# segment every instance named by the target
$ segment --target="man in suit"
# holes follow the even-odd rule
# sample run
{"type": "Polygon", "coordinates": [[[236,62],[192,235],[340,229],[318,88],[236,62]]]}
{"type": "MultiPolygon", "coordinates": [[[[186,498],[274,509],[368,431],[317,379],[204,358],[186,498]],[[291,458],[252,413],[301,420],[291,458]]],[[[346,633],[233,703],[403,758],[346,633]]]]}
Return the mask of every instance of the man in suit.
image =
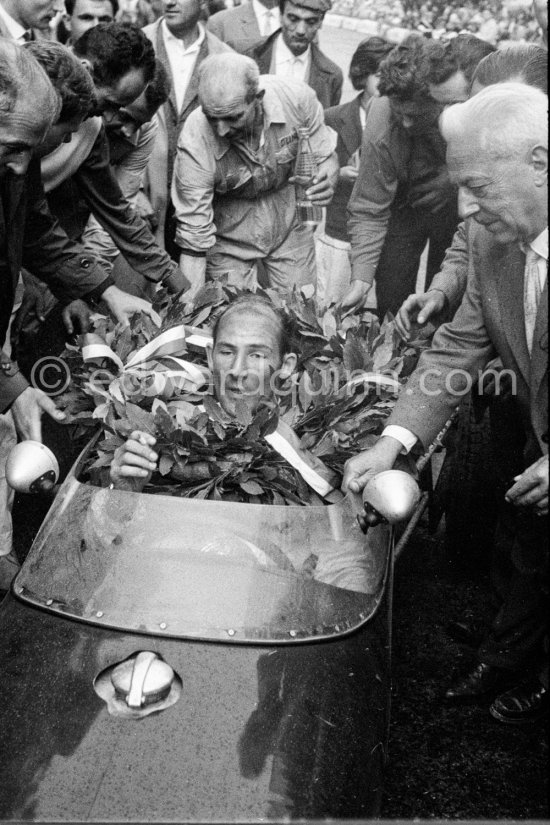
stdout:
{"type": "Polygon", "coordinates": [[[109,23],[115,20],[118,9],[118,0],[65,0],[65,13],[58,26],[57,33],[57,39],[61,42],[71,45],[75,42],[89,29],[101,23],[109,23]]]}
{"type": "Polygon", "coordinates": [[[64,10],[63,0],[0,0],[0,35],[20,43],[43,37],[49,38],[51,21],[55,18],[56,14],[64,10]]]}
{"type": "Polygon", "coordinates": [[[305,82],[314,90],[323,108],[328,108],[340,104],[343,82],[342,70],[322,52],[316,42],[318,33],[321,28],[325,14],[331,7],[331,0],[279,0],[281,28],[267,38],[248,50],[247,54],[257,62],[261,74],[274,74],[282,79],[305,82]]]}
{"type": "Polygon", "coordinates": [[[479,226],[468,236],[469,272],[465,296],[452,322],[441,326],[409,382],[376,446],[347,462],[343,487],[357,493],[372,475],[391,467],[399,454],[412,448],[418,439],[426,449],[488,362],[498,354],[512,383],[524,434],[522,466],[516,468],[505,495],[495,538],[492,583],[500,604],[498,612],[478,651],[478,665],[472,672],[450,685],[444,696],[454,702],[482,700],[496,696],[489,710],[498,721],[515,724],[539,718],[548,711],[548,683],[543,646],[547,645],[548,571],[548,376],[548,320],[547,297],[548,221],[547,189],[548,147],[547,98],[541,91],[518,83],[504,83],[488,87],[467,102],[447,108],[439,124],[446,142],[449,171],[459,188],[459,204],[462,218],[471,218],[479,226]]]}
{"type": "Polygon", "coordinates": [[[280,27],[278,4],[278,0],[250,0],[240,5],[220,11],[210,17],[207,24],[207,29],[222,41],[239,53],[246,53],[262,39],[268,37],[280,27]]]}
{"type": "Polygon", "coordinates": [[[164,65],[172,81],[172,89],[168,100],[157,112],[159,126],[155,143],[148,163],[145,184],[145,190],[152,207],[156,225],[155,236],[157,243],[163,247],[174,257],[180,254],[174,243],[175,225],[170,193],[178,137],[189,115],[198,105],[198,74],[201,64],[208,56],[231,50],[204,27],[200,20],[204,0],[164,0],[164,16],[143,30],[152,43],[157,57],[164,65]]]}

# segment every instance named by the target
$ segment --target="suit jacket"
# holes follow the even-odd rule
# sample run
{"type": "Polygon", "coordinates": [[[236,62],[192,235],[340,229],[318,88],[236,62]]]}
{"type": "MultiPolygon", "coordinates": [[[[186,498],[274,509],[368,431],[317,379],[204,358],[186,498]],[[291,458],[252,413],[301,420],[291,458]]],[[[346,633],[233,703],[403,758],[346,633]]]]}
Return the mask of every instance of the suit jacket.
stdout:
{"type": "MultiPolygon", "coordinates": [[[[113,281],[105,273],[93,257],[88,255],[80,245],[70,241],[53,217],[47,205],[41,181],[39,161],[33,159],[26,176],[14,176],[8,172],[0,182],[0,347],[4,344],[13,306],[15,291],[21,268],[25,267],[47,284],[55,295],[64,303],[80,297],[97,298],[113,281]]],[[[14,364],[7,375],[0,369],[0,412],[6,409],[27,385],[14,364]]]]}
{"type": "Polygon", "coordinates": [[[161,247],[165,247],[165,229],[178,137],[189,114],[198,107],[198,70],[201,63],[207,56],[231,50],[215,36],[207,31],[195,64],[180,111],[178,111],[174,89],[174,85],[177,81],[173,77],[160,26],[163,17],[143,30],[152,42],[157,58],[161,60],[172,80],[172,88],[168,101],[161,106],[157,114],[159,125],[158,132],[148,164],[145,179],[145,188],[157,219],[156,240],[161,247]]]}
{"type": "Polygon", "coordinates": [[[259,42],[262,37],[252,3],[247,2],[233,8],[220,11],[210,17],[207,23],[208,31],[239,53],[245,53],[259,42]]]}
{"type": "MultiPolygon", "coordinates": [[[[362,140],[362,128],[360,114],[360,104],[362,93],[348,103],[325,110],[325,124],[335,130],[338,136],[336,150],[340,167],[348,165],[351,157],[360,148],[362,140]]],[[[347,230],[347,207],[355,181],[339,178],[332,201],[327,208],[325,228],[325,232],[328,236],[344,241],[349,241],[347,230]]]]}
{"type": "MultiPolygon", "coordinates": [[[[324,109],[338,105],[342,96],[343,76],[341,69],[324,54],[315,43],[311,43],[311,63],[309,76],[307,83],[315,92],[321,104],[324,109]]],[[[246,52],[257,62],[261,74],[270,74],[274,44],[280,33],[280,28],[266,39],[261,41],[246,52]]]]}
{"type": "Polygon", "coordinates": [[[500,244],[483,227],[477,226],[468,236],[470,266],[466,294],[453,320],[439,328],[434,337],[431,349],[423,354],[416,371],[411,377],[388,422],[406,427],[418,437],[424,446],[431,443],[461,399],[460,390],[467,389],[465,379],[461,379],[458,370],[464,370],[475,379],[491,359],[498,355],[506,368],[515,376],[516,388],[515,395],[526,433],[525,465],[529,466],[542,454],[548,454],[548,283],[544,288],[538,311],[531,355],[528,351],[524,326],[523,293],[525,257],[517,244],[500,244]]]}

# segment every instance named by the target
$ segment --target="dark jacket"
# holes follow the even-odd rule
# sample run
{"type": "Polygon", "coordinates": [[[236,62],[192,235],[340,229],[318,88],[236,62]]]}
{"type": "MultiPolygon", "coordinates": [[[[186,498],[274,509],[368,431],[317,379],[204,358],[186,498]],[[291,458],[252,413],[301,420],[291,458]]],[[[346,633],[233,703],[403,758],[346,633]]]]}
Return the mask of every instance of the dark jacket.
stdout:
{"type": "MultiPolygon", "coordinates": [[[[360,116],[360,104],[362,92],[350,102],[325,110],[325,124],[335,130],[338,136],[336,150],[340,167],[348,165],[352,155],[361,147],[362,137],[362,128],[360,116]]],[[[326,215],[325,232],[328,236],[343,241],[349,241],[347,230],[347,207],[355,181],[339,178],[332,201],[327,208],[326,215]]]]}
{"type": "MultiPolygon", "coordinates": [[[[0,215],[0,345],[4,344],[13,306],[15,291],[21,268],[26,268],[46,283],[60,301],[66,303],[76,298],[96,299],[113,281],[106,274],[94,257],[87,254],[81,245],[70,240],[52,216],[46,201],[40,176],[39,160],[32,160],[26,176],[15,176],[9,173],[1,180],[0,215]]],[[[14,364],[8,374],[0,370],[0,412],[8,408],[27,385],[14,364]]]]}
{"type": "MultiPolygon", "coordinates": [[[[315,43],[311,43],[311,64],[308,84],[315,92],[323,108],[326,109],[339,104],[341,97],[343,82],[343,75],[341,69],[324,54],[315,43]]],[[[280,28],[266,39],[261,41],[245,53],[252,58],[258,63],[260,74],[269,74],[272,61],[274,42],[281,32],[280,28]]]]}
{"type": "Polygon", "coordinates": [[[48,193],[48,203],[52,212],[71,238],[79,238],[83,232],[91,212],[111,237],[123,256],[131,267],[149,281],[158,282],[174,272],[174,263],[163,249],[159,247],[146,223],[134,210],[122,193],[111,166],[108,140],[102,127],[89,155],[73,176],[48,193]]]}

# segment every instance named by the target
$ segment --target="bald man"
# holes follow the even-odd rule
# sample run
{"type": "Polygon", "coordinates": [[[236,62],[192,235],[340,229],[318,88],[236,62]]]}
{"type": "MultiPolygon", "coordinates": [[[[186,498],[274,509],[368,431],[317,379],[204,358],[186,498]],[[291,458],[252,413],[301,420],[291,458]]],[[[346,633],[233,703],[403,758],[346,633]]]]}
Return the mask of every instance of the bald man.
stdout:
{"type": "Polygon", "coordinates": [[[313,233],[310,227],[299,224],[296,217],[293,170],[298,148],[298,129],[307,128],[312,150],[318,160],[318,172],[308,191],[308,198],[324,207],[332,200],[338,173],[338,164],[335,152],[336,135],[325,126],[322,108],[313,91],[304,84],[286,81],[270,75],[260,76],[255,62],[241,54],[227,53],[213,56],[202,62],[199,80],[199,108],[190,115],[179,137],[172,192],[176,215],[176,243],[181,249],[180,266],[197,289],[207,277],[215,279],[228,273],[230,283],[252,289],[257,281],[257,266],[261,260],[270,287],[283,290],[315,282],[313,233]]]}

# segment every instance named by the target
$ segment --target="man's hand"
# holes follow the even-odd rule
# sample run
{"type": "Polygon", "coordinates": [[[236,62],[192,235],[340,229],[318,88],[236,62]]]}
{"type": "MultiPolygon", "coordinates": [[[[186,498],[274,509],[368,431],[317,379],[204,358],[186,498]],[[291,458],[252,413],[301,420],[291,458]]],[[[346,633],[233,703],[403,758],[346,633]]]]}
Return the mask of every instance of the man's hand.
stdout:
{"type": "Polygon", "coordinates": [[[62,422],[66,416],[62,411],[57,409],[54,402],[43,391],[29,386],[16,398],[11,407],[16,429],[22,440],[34,440],[42,442],[41,426],[41,417],[44,412],[51,416],[56,421],[62,422]]]}
{"type": "Polygon", "coordinates": [[[445,166],[438,175],[423,183],[419,183],[412,186],[409,193],[409,201],[414,208],[419,208],[426,209],[435,214],[443,209],[449,202],[452,198],[456,198],[457,194],[457,190],[450,178],[447,168],[445,166]]]}
{"type": "Polygon", "coordinates": [[[382,436],[374,447],[355,456],[347,461],[344,468],[344,475],[342,485],[343,492],[361,493],[368,480],[379,473],[392,468],[403,447],[399,441],[389,436],[382,436]]]}
{"type": "Polygon", "coordinates": [[[340,167],[339,174],[340,178],[346,180],[350,180],[355,181],[358,176],[358,168],[354,166],[348,165],[340,167]]]}
{"type": "Polygon", "coordinates": [[[32,328],[34,319],[34,325],[39,326],[36,322],[43,323],[48,313],[56,303],[56,299],[46,285],[26,270],[23,270],[23,280],[25,288],[21,305],[17,312],[12,333],[14,337],[18,338],[23,328],[28,327],[32,328]]]}
{"type": "Polygon", "coordinates": [[[91,311],[88,305],[82,299],[76,299],[64,307],[62,311],[62,318],[66,329],[69,335],[76,334],[83,334],[89,331],[91,324],[91,311]]]}
{"type": "Polygon", "coordinates": [[[205,284],[206,276],[206,256],[191,256],[182,251],[179,262],[180,268],[191,285],[189,293],[185,296],[187,301],[191,300],[205,284]]]}
{"type": "Polygon", "coordinates": [[[166,287],[171,294],[178,294],[190,288],[190,283],[183,273],[180,268],[176,268],[171,274],[162,281],[162,285],[166,287]]]}
{"type": "Polygon", "coordinates": [[[352,280],[350,286],[342,298],[339,305],[344,315],[352,312],[360,310],[363,306],[372,285],[366,282],[359,280],[352,280]]]}
{"type": "Polygon", "coordinates": [[[402,338],[406,340],[410,339],[414,326],[417,329],[422,327],[430,321],[434,321],[440,313],[444,311],[446,304],[446,296],[439,290],[433,290],[422,294],[410,295],[401,306],[395,319],[396,327],[402,338]]]}
{"type": "Polygon", "coordinates": [[[505,494],[505,501],[518,507],[532,507],[537,515],[548,515],[549,460],[548,456],[543,456],[514,479],[515,483],[505,494]]]}
{"type": "Polygon", "coordinates": [[[121,290],[112,284],[102,293],[101,297],[107,304],[109,308],[117,320],[127,326],[129,325],[129,319],[134,313],[143,312],[151,317],[155,324],[160,327],[161,320],[150,304],[142,299],[131,295],[121,290]]]}
{"type": "Polygon", "coordinates": [[[318,173],[312,180],[312,184],[306,191],[306,197],[311,201],[322,207],[329,205],[334,195],[334,185],[326,170],[318,173]]]}
{"type": "Polygon", "coordinates": [[[115,451],[110,470],[110,479],[115,486],[121,488],[130,480],[137,480],[141,489],[150,478],[157,465],[158,455],[152,449],[157,440],[151,435],[141,431],[133,431],[127,441],[115,451]]]}
{"type": "Polygon", "coordinates": [[[138,213],[149,225],[153,232],[158,226],[158,217],[149,200],[141,188],[136,197],[136,208],[138,213]]]}

